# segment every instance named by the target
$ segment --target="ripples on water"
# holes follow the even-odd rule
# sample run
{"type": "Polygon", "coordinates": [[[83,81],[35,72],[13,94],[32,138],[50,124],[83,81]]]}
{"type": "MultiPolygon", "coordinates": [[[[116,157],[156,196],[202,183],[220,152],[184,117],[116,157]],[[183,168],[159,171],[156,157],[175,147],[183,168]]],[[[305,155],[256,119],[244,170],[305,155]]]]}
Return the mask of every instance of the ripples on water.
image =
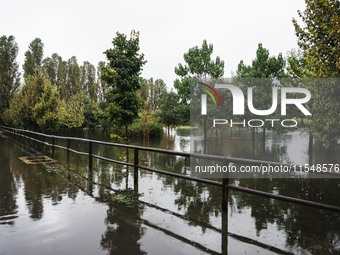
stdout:
{"type": "MultiPolygon", "coordinates": [[[[117,191],[133,187],[133,178],[126,168],[106,163],[95,161],[95,167],[92,177],[94,182],[102,184],[98,186],[81,177],[88,177],[86,159],[71,154],[71,171],[67,172],[66,165],[66,153],[57,149],[54,157],[60,161],[61,169],[41,166],[29,166],[22,163],[18,157],[36,153],[2,136],[0,140],[0,254],[159,254],[220,254],[223,246],[227,245],[229,254],[340,254],[340,222],[338,214],[235,192],[231,192],[229,200],[228,215],[228,233],[227,243],[221,239],[221,192],[219,188],[199,184],[188,181],[141,171],[139,181],[140,201],[131,207],[123,204],[109,203],[115,192],[103,188],[109,186],[117,191]]],[[[313,180],[299,179],[286,181],[282,180],[241,179],[234,180],[235,184],[261,190],[300,197],[340,205],[339,196],[340,189],[337,180],[313,180]]],[[[185,171],[187,162],[182,158],[157,155],[141,154],[140,158],[144,165],[150,162],[156,166],[181,173],[185,171]]],[[[187,150],[189,142],[187,135],[174,135],[157,142],[157,146],[161,146],[168,149],[187,150]]],[[[280,150],[282,159],[298,153],[290,144],[295,142],[287,138],[280,150]]],[[[124,153],[105,147],[100,153],[124,158],[124,153]]],[[[265,146],[270,152],[280,144],[274,137],[265,146]]],[[[232,154],[231,146],[224,149],[232,154]]]]}

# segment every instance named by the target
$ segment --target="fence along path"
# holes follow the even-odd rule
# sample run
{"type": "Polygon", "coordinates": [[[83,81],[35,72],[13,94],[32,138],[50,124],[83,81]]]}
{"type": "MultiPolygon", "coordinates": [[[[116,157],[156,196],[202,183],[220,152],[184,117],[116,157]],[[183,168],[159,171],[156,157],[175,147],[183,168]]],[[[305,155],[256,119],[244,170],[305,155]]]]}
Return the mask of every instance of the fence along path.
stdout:
{"type": "MultiPolygon", "coordinates": [[[[3,126],[0,127],[5,131],[13,134],[51,147],[53,154],[55,148],[62,149],[88,157],[88,163],[89,169],[92,169],[93,163],[93,158],[119,164],[133,167],[134,171],[134,187],[138,190],[138,173],[139,169],[147,170],[153,172],[211,185],[222,187],[222,196],[221,198],[222,208],[226,208],[228,203],[228,191],[232,190],[283,201],[312,207],[331,211],[340,212],[340,207],[336,206],[307,200],[288,196],[276,194],[229,184],[229,178],[224,178],[220,181],[213,180],[190,176],[140,165],[139,158],[139,152],[144,151],[186,157],[192,157],[196,158],[221,161],[225,165],[232,163],[247,165],[265,165],[269,164],[273,166],[292,166],[289,164],[282,164],[284,163],[238,158],[203,154],[189,153],[155,148],[123,144],[73,137],[68,137],[52,135],[20,129],[3,126]],[[93,153],[93,144],[124,148],[133,150],[133,163],[100,156],[93,153]],[[88,152],[83,152],[71,149],[71,141],[83,142],[88,144],[88,152]],[[56,145],[56,140],[67,140],[67,146],[56,145]]],[[[300,169],[300,166],[296,166],[295,169],[300,169]]]]}
{"type": "MultiPolygon", "coordinates": [[[[276,162],[219,156],[213,155],[189,153],[139,146],[115,143],[81,138],[52,135],[20,129],[13,128],[4,126],[0,126],[0,128],[6,132],[13,134],[16,138],[20,137],[51,147],[53,155],[55,148],[66,150],[68,154],[71,152],[88,157],[88,167],[91,172],[93,164],[93,158],[127,166],[133,167],[134,191],[138,193],[138,173],[140,169],[162,174],[215,186],[221,187],[222,191],[221,201],[222,211],[222,223],[221,230],[216,230],[216,228],[207,224],[205,226],[213,230],[220,232],[222,240],[221,254],[228,255],[228,236],[232,237],[240,241],[260,247],[267,250],[275,252],[278,254],[293,254],[291,253],[263,243],[233,234],[228,232],[228,204],[229,190],[233,190],[267,198],[279,200],[311,207],[317,209],[330,210],[328,211],[340,212],[340,207],[293,197],[276,194],[229,184],[229,178],[224,178],[219,181],[205,179],[176,173],[141,165],[139,161],[139,152],[144,151],[154,153],[160,153],[190,158],[191,157],[203,159],[216,160],[227,166],[231,163],[235,163],[245,165],[264,165],[269,164],[273,166],[292,166],[276,162]],[[133,151],[133,162],[123,161],[118,160],[101,156],[93,153],[93,144],[124,148],[133,151]],[[88,152],[79,151],[71,148],[71,142],[81,142],[87,144],[88,152]],[[59,140],[66,141],[67,146],[61,146],[55,142],[59,140]]],[[[210,254],[220,254],[195,242],[191,241],[169,232],[169,235],[178,238],[187,243],[193,243],[198,248],[210,254]]],[[[166,209],[156,207],[159,209],[167,211],[166,209]]],[[[300,166],[296,166],[296,169],[300,169],[300,166]]],[[[156,227],[161,231],[164,229],[156,227]]]]}
{"type": "MultiPolygon", "coordinates": [[[[232,163],[247,165],[259,165],[270,164],[274,166],[291,166],[291,165],[274,162],[220,156],[180,152],[148,147],[128,145],[88,139],[81,138],[50,135],[42,133],[19,129],[4,126],[0,126],[1,129],[18,137],[21,137],[51,147],[53,155],[55,148],[67,150],[67,153],[71,152],[88,157],[88,166],[91,171],[93,164],[93,158],[127,166],[133,167],[134,187],[135,192],[138,192],[138,183],[139,169],[141,169],[157,173],[171,176],[205,184],[217,186],[222,188],[221,204],[222,208],[222,223],[221,230],[206,223],[202,223],[208,228],[221,233],[222,245],[221,250],[223,255],[228,255],[228,236],[232,237],[242,242],[248,243],[279,254],[293,254],[280,249],[263,243],[233,234],[228,232],[228,202],[229,190],[246,193],[259,196],[307,206],[318,209],[340,212],[340,207],[332,205],[276,194],[229,184],[229,178],[224,178],[218,181],[195,177],[140,165],[139,158],[139,151],[145,151],[155,153],[160,153],[190,158],[191,157],[207,159],[220,161],[225,165],[232,163]],[[124,148],[133,150],[133,163],[126,161],[122,161],[97,155],[93,153],[93,144],[124,148]],[[87,143],[88,148],[88,152],[82,152],[71,148],[71,141],[78,142],[87,143]],[[66,141],[66,147],[56,144],[57,139],[66,141]]],[[[185,242],[193,244],[198,248],[210,254],[220,254],[195,242],[188,240],[157,226],[157,230],[169,232],[168,234],[185,242]]],[[[173,215],[182,219],[186,219],[174,212],[170,212],[166,209],[141,201],[142,203],[173,215]]],[[[144,220],[141,220],[150,227],[154,227],[152,224],[144,220]]]]}

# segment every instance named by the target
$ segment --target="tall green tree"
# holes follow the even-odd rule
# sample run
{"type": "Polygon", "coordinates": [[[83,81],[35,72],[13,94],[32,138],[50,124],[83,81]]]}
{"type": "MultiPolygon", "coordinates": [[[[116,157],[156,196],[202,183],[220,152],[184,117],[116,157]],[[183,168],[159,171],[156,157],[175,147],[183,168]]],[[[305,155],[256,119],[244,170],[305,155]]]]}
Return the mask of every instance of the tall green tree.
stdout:
{"type": "Polygon", "coordinates": [[[179,98],[178,96],[175,92],[171,91],[171,92],[163,94],[160,103],[160,111],[159,115],[161,123],[167,126],[168,132],[168,134],[171,126],[175,126],[179,124],[179,116],[180,112],[178,107],[173,107],[179,104],[179,98]]]}
{"type": "Polygon", "coordinates": [[[58,53],[53,53],[51,57],[48,57],[43,60],[43,64],[42,64],[44,72],[50,80],[52,83],[56,85],[60,94],[62,98],[65,98],[66,90],[65,92],[66,72],[66,68],[67,64],[66,61],[63,61],[62,57],[57,54],[58,53]]]}
{"type": "Polygon", "coordinates": [[[206,40],[204,40],[200,49],[198,46],[189,49],[184,55],[185,64],[183,66],[180,62],[178,66],[175,69],[175,73],[182,77],[187,76],[194,77],[205,80],[210,76],[212,78],[217,78],[221,77],[224,73],[224,62],[217,56],[215,60],[212,60],[213,44],[208,44],[206,40]]]}
{"type": "Polygon", "coordinates": [[[208,44],[206,40],[204,40],[201,47],[196,46],[189,49],[187,53],[184,54],[184,58],[185,64],[178,63],[178,67],[175,67],[175,73],[182,78],[176,79],[174,83],[174,86],[183,103],[188,103],[190,98],[190,85],[193,78],[198,79],[205,81],[208,79],[216,79],[224,75],[224,62],[218,55],[214,60],[212,59],[213,49],[213,44],[208,44]]]}
{"type": "Polygon", "coordinates": [[[237,74],[238,77],[247,78],[279,78],[286,77],[285,70],[285,61],[280,52],[277,57],[273,56],[270,56],[269,50],[263,47],[263,45],[259,42],[256,54],[256,58],[253,60],[251,65],[245,65],[242,59],[238,65],[237,74]]]}
{"type": "Polygon", "coordinates": [[[4,122],[3,121],[3,113],[7,107],[8,109],[10,99],[13,94],[18,88],[20,84],[20,75],[18,63],[17,64],[16,59],[18,52],[18,46],[15,40],[14,36],[1,36],[0,39],[0,123],[4,122]]]}
{"type": "Polygon", "coordinates": [[[117,33],[112,42],[113,47],[104,52],[108,61],[103,73],[102,78],[111,88],[106,97],[107,102],[106,115],[110,123],[119,127],[125,127],[125,135],[127,140],[128,134],[128,127],[138,116],[140,109],[140,102],[137,94],[137,90],[140,89],[140,76],[143,66],[146,62],[144,59],[144,54],[139,52],[140,51],[139,42],[139,33],[135,31],[132,31],[129,39],[125,34],[117,33]]]}
{"type": "Polygon", "coordinates": [[[56,131],[62,124],[66,118],[65,103],[64,101],[60,99],[60,96],[55,86],[47,79],[44,80],[43,88],[42,92],[38,99],[36,104],[33,106],[31,106],[33,115],[32,116],[39,127],[40,130],[47,131],[56,131]]]}
{"type": "Polygon", "coordinates": [[[85,60],[83,64],[80,68],[81,72],[81,80],[80,82],[81,88],[89,98],[95,101],[99,100],[98,99],[98,84],[96,81],[96,70],[94,66],[90,62],[86,61],[85,60]]]}
{"type": "MultiPolygon", "coordinates": [[[[286,63],[280,52],[277,57],[275,56],[270,56],[269,50],[263,47],[263,46],[260,42],[256,51],[256,56],[251,65],[245,65],[242,59],[238,65],[237,74],[236,80],[238,78],[246,78],[246,79],[241,79],[241,84],[240,86],[243,90],[245,94],[248,86],[251,85],[253,88],[253,104],[256,109],[261,110],[266,110],[271,108],[272,104],[272,88],[274,85],[272,81],[273,77],[279,79],[287,76],[285,70],[286,63]],[[255,79],[251,81],[251,84],[247,84],[250,79],[247,78],[263,78],[260,80],[255,79]]],[[[261,119],[264,121],[269,118],[280,119],[280,116],[276,116],[278,115],[274,113],[270,116],[256,116],[257,119],[261,119]]],[[[271,124],[266,122],[263,128],[263,139],[265,136],[265,130],[271,128],[271,124]]],[[[254,117],[248,111],[245,117],[248,118],[254,117]]]]}
{"type": "Polygon", "coordinates": [[[159,109],[160,105],[160,100],[163,94],[167,92],[166,86],[165,82],[161,79],[156,79],[152,84],[150,91],[150,96],[151,108],[152,110],[156,110],[159,109]]]}
{"type": "Polygon", "coordinates": [[[5,111],[4,115],[6,124],[16,126],[14,127],[36,130],[45,127],[46,122],[50,123],[54,128],[56,124],[52,124],[52,112],[56,113],[61,112],[56,106],[53,98],[56,96],[49,80],[38,70],[34,75],[30,75],[25,79],[25,83],[19,92],[14,95],[10,102],[9,108],[5,111]]]}
{"type": "Polygon", "coordinates": [[[154,111],[158,109],[159,109],[160,105],[161,96],[165,93],[167,92],[166,86],[165,82],[161,79],[157,79],[155,80],[152,78],[148,79],[150,80],[142,79],[141,83],[140,96],[143,102],[144,106],[148,105],[146,106],[151,109],[150,110],[154,111]]]}
{"type": "MultiPolygon", "coordinates": [[[[301,26],[294,18],[293,22],[298,40],[298,44],[303,53],[302,64],[294,58],[291,62],[301,70],[300,75],[303,77],[328,78],[340,78],[340,2],[337,0],[305,0],[306,8],[304,12],[297,12],[303,23],[301,26]]],[[[312,116],[309,123],[311,133],[326,147],[336,147],[340,138],[340,114],[340,85],[338,80],[320,80],[320,82],[312,82],[307,85],[312,95],[312,99],[310,103],[310,109],[312,116]]]]}
{"type": "Polygon", "coordinates": [[[103,102],[105,99],[111,87],[109,86],[107,82],[105,82],[103,78],[103,74],[105,73],[106,68],[106,64],[104,61],[100,61],[98,64],[97,69],[97,76],[98,92],[98,96],[99,102],[103,102]]]}
{"type": "Polygon", "coordinates": [[[84,97],[83,93],[79,92],[79,93],[72,95],[66,102],[66,108],[65,106],[66,112],[66,118],[62,119],[63,121],[63,126],[65,126],[69,128],[75,128],[80,127],[84,124],[85,118],[84,113],[85,109],[84,102],[84,97]]]}
{"type": "Polygon", "coordinates": [[[66,127],[70,128],[75,127],[81,127],[84,121],[84,112],[83,99],[80,93],[71,97],[71,98],[66,104],[65,100],[61,99],[58,91],[55,85],[51,83],[51,82],[41,70],[37,70],[34,75],[29,76],[25,79],[25,83],[22,87],[20,91],[13,96],[10,102],[9,108],[4,113],[4,119],[6,124],[20,128],[35,130],[50,131],[54,131],[61,127],[66,127]]]}
{"type": "Polygon", "coordinates": [[[334,77],[339,78],[340,76],[340,26],[340,2],[337,0],[305,0],[306,8],[304,12],[298,11],[299,16],[303,22],[303,26],[299,25],[296,19],[293,18],[293,22],[298,40],[298,45],[303,51],[306,57],[308,63],[305,68],[308,72],[309,78],[313,73],[315,77],[334,77]]]}
{"type": "Polygon", "coordinates": [[[66,80],[64,86],[64,88],[62,88],[63,94],[62,92],[63,99],[64,97],[66,101],[76,94],[81,92],[81,74],[80,67],[75,56],[73,56],[67,61],[66,70],[66,80]]]}
{"type": "Polygon", "coordinates": [[[307,70],[306,67],[307,63],[306,61],[306,57],[303,51],[299,50],[292,49],[288,54],[287,59],[287,67],[288,75],[293,78],[300,78],[304,77],[304,78],[312,76],[307,74],[307,70]]]}
{"type": "Polygon", "coordinates": [[[26,51],[25,56],[25,61],[23,65],[24,74],[24,78],[26,78],[30,75],[34,74],[36,69],[40,67],[41,67],[43,58],[43,51],[44,45],[40,38],[35,38],[29,45],[29,49],[26,51]]]}

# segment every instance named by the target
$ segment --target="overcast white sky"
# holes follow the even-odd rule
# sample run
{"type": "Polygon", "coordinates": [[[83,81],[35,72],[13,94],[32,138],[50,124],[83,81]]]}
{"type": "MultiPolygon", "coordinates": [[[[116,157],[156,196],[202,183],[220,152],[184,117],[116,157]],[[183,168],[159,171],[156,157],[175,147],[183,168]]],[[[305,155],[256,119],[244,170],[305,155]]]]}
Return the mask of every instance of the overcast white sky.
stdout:
{"type": "Polygon", "coordinates": [[[202,44],[203,38],[214,45],[214,55],[220,56],[225,62],[225,77],[231,77],[231,73],[235,72],[238,63],[242,59],[249,64],[254,57],[258,42],[262,42],[272,55],[276,55],[281,51],[285,57],[287,52],[293,48],[297,48],[296,39],[292,22],[292,17],[298,18],[297,10],[304,10],[304,0],[213,0],[209,1],[197,0],[173,0],[169,1],[155,0],[44,0],[13,0],[9,1],[1,1],[0,30],[0,35],[14,35],[19,46],[18,62],[23,65],[24,54],[32,40],[37,37],[41,38],[45,45],[44,56],[49,56],[55,52],[67,59],[75,54],[80,65],[86,59],[96,66],[98,62],[105,59],[103,52],[112,46],[111,42],[117,31],[128,34],[133,29],[140,31],[140,47],[147,61],[143,73],[143,78],[162,78],[170,88],[176,76],[173,69],[183,60],[183,54],[191,47],[202,44]]]}

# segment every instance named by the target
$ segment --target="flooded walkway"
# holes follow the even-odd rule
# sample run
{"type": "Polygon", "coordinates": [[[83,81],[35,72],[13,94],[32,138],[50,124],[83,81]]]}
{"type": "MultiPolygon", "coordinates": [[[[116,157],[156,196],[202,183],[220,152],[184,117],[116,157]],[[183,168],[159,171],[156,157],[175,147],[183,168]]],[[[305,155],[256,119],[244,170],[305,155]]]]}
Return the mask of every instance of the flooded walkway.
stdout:
{"type": "MultiPolygon", "coordinates": [[[[87,171],[86,160],[80,156],[71,154],[70,164],[67,168],[66,155],[65,151],[57,150],[53,156],[48,150],[44,152],[60,162],[53,165],[26,165],[18,157],[37,155],[41,149],[30,144],[33,149],[9,138],[4,133],[0,133],[0,254],[124,254],[223,254],[301,254],[338,254],[340,250],[340,222],[338,214],[235,192],[231,194],[226,219],[222,222],[222,215],[220,206],[221,189],[209,186],[141,170],[139,181],[139,198],[130,198],[129,191],[133,186],[133,179],[127,168],[97,161],[90,181],[87,171]],[[223,238],[221,227],[225,223],[228,227],[228,235],[223,238]],[[113,200],[119,196],[120,200],[113,200]]],[[[339,205],[340,201],[338,194],[340,190],[337,180],[258,180],[233,180],[239,185],[339,205]]],[[[162,158],[158,156],[142,155],[141,160],[153,162],[174,171],[182,171],[186,163],[176,158],[162,158]]],[[[118,157],[123,157],[120,152],[109,150],[118,157]]]]}

